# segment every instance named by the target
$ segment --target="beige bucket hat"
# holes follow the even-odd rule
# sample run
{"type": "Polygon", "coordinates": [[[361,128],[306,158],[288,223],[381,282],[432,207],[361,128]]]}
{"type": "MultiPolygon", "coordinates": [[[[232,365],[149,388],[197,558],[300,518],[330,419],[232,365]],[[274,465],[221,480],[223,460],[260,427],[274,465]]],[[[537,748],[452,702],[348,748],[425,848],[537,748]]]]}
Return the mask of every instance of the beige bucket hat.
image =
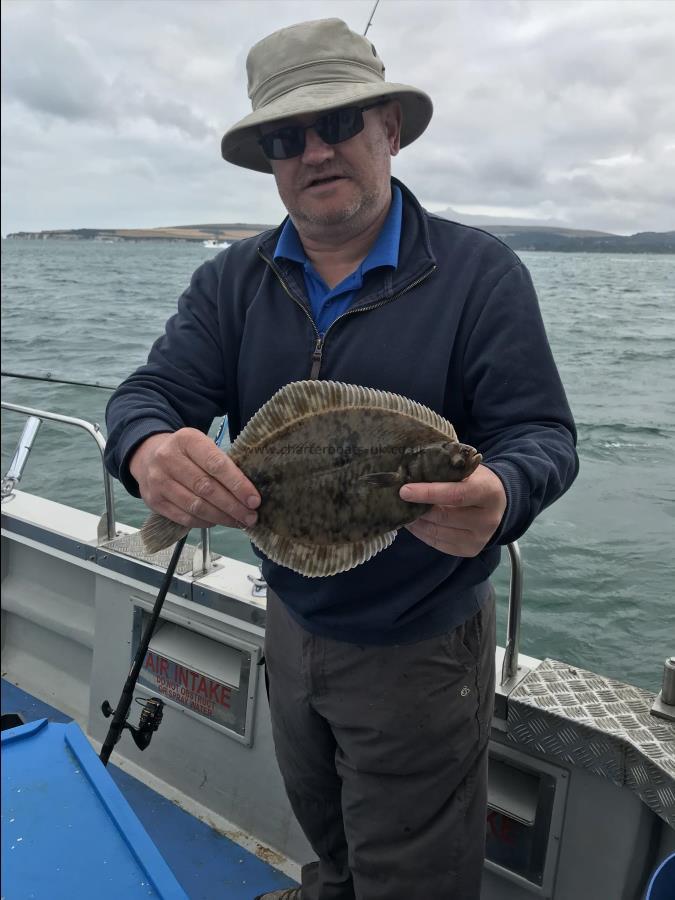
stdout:
{"type": "Polygon", "coordinates": [[[366,104],[380,98],[396,98],[402,106],[401,146],[406,146],[420,136],[427,127],[433,112],[432,101],[426,93],[408,85],[384,82],[384,64],[367,38],[354,32],[341,19],[325,19],[301,23],[275,32],[254,45],[247,57],[248,90],[253,112],[231,127],[221,139],[222,158],[236,165],[271,174],[271,166],[258,143],[260,125],[281,121],[292,116],[324,112],[337,107],[366,104]]]}

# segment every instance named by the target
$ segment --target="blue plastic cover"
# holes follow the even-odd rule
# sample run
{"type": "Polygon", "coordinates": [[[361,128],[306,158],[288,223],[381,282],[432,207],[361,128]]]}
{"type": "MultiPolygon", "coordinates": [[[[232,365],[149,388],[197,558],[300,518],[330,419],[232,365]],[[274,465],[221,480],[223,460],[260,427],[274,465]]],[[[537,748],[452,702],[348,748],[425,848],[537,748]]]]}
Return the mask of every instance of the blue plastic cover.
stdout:
{"type": "Polygon", "coordinates": [[[76,723],[61,724],[42,719],[2,732],[2,799],[3,843],[2,892],[3,897],[33,897],[37,900],[55,900],[91,897],[97,900],[133,900],[152,897],[168,900],[189,900],[185,893],[76,723]]]}
{"type": "Polygon", "coordinates": [[[675,852],[663,860],[653,875],[646,896],[646,900],[673,900],[675,897],[675,852]]]}

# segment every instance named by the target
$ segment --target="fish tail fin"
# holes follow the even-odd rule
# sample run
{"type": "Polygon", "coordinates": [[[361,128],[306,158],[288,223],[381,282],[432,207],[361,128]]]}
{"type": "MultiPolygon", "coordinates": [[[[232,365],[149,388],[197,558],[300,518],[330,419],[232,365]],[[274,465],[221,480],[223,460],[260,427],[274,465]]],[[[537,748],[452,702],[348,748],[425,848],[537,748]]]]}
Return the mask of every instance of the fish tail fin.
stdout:
{"type": "Polygon", "coordinates": [[[144,523],[140,532],[143,543],[147,552],[153,554],[173,545],[188,533],[190,529],[157,513],[152,513],[144,523]]]}

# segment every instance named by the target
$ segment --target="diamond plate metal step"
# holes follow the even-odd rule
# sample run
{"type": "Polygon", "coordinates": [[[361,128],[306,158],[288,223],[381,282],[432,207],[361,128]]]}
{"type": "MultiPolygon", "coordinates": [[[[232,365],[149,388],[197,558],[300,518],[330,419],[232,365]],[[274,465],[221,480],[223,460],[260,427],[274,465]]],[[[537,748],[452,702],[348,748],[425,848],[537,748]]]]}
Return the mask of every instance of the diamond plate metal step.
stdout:
{"type": "Polygon", "coordinates": [[[675,828],[675,726],[649,714],[655,696],[648,691],[551,659],[545,659],[539,667],[527,675],[508,697],[508,739],[519,746],[585,769],[618,785],[628,787],[671,826],[675,828]]]}
{"type": "MultiPolygon", "coordinates": [[[[131,534],[123,534],[110,541],[101,544],[99,549],[107,549],[143,562],[147,562],[165,570],[168,567],[174,547],[170,547],[150,555],[145,549],[139,531],[131,534]]],[[[198,548],[196,545],[186,544],[182,552],[174,574],[181,576],[192,573],[194,555],[198,548]]],[[[212,553],[211,560],[216,558],[212,553]]]]}

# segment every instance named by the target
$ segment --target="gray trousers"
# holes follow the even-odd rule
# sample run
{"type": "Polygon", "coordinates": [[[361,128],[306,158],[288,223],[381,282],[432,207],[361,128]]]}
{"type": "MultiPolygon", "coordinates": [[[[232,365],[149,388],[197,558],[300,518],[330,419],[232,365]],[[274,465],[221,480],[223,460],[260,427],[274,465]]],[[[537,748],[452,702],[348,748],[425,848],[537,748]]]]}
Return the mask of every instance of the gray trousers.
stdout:
{"type": "Polygon", "coordinates": [[[475,616],[449,633],[413,644],[371,647],[335,641],[310,634],[294,621],[276,595],[268,591],[265,655],[268,671],[271,717],[277,759],[294,813],[319,860],[302,871],[302,900],[478,900],[485,847],[487,790],[487,745],[494,698],[495,629],[494,592],[475,616]]]}

